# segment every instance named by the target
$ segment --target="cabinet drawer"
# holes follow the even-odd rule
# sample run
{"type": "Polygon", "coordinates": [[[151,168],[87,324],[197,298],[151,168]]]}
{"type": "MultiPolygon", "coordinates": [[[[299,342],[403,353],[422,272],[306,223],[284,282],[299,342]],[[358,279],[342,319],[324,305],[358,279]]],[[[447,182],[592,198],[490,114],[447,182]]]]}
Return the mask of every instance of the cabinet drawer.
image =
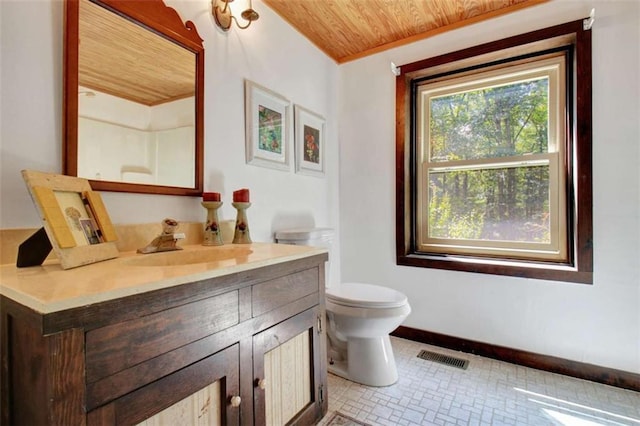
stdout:
{"type": "Polygon", "coordinates": [[[225,329],[239,323],[239,301],[237,290],[224,294],[184,305],[146,316],[86,332],[86,381],[90,383],[204,337],[225,329]]]}
{"type": "Polygon", "coordinates": [[[275,279],[258,284],[252,286],[252,316],[255,317],[292,302],[308,295],[319,291],[319,269],[313,268],[275,279]]]}

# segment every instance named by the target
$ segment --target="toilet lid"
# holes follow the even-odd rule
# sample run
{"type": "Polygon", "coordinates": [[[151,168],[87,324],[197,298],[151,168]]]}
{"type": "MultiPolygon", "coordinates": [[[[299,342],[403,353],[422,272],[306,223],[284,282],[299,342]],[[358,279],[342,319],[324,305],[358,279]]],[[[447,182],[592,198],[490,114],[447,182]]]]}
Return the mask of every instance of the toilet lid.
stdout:
{"type": "Polygon", "coordinates": [[[356,283],[344,283],[336,288],[327,289],[326,296],[327,300],[339,305],[366,308],[394,308],[402,306],[407,303],[407,297],[402,293],[392,289],[372,284],[356,283]]]}

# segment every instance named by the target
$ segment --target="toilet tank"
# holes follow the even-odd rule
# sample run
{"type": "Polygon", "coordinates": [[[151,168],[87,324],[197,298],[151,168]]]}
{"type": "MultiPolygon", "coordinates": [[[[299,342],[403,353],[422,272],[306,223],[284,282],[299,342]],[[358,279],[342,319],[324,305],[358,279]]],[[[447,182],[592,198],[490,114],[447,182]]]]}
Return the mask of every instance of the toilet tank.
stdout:
{"type": "Polygon", "coordinates": [[[284,229],[276,232],[275,237],[276,243],[280,244],[303,245],[325,248],[329,251],[329,260],[326,264],[325,270],[327,287],[332,287],[330,276],[330,265],[332,253],[332,248],[334,237],[334,230],[331,228],[294,228],[292,229],[284,229]]]}

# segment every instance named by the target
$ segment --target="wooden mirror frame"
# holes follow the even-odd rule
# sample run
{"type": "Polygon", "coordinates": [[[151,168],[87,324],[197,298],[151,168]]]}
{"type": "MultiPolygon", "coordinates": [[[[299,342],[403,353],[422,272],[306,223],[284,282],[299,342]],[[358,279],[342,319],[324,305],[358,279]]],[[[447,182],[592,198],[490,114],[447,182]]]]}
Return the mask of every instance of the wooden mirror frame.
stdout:
{"type": "MultiPolygon", "coordinates": [[[[119,0],[89,0],[94,3],[109,10],[126,19],[136,23],[194,53],[196,61],[195,102],[195,184],[193,188],[94,180],[89,180],[91,186],[94,190],[124,192],[193,196],[201,196],[203,188],[204,139],[204,48],[201,39],[193,22],[189,21],[184,23],[176,11],[165,5],[162,0],[127,1],[119,0]]],[[[79,76],[79,0],[66,0],[65,5],[63,114],[63,174],[77,177],[78,169],[78,98],[79,76]]]]}

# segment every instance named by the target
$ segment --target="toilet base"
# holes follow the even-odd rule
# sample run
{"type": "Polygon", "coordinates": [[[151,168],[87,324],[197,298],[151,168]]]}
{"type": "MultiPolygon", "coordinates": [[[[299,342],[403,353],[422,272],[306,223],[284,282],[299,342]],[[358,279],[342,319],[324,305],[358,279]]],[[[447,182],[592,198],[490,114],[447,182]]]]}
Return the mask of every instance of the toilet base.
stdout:
{"type": "Polygon", "coordinates": [[[328,372],[348,380],[352,380],[348,377],[347,364],[345,361],[341,361],[329,360],[327,368],[328,372]]]}
{"type": "Polygon", "coordinates": [[[373,338],[360,338],[352,337],[348,339],[347,346],[347,361],[330,361],[328,367],[328,371],[348,380],[369,386],[379,387],[390,386],[397,382],[398,375],[392,348],[390,342],[389,335],[373,338]]]}

